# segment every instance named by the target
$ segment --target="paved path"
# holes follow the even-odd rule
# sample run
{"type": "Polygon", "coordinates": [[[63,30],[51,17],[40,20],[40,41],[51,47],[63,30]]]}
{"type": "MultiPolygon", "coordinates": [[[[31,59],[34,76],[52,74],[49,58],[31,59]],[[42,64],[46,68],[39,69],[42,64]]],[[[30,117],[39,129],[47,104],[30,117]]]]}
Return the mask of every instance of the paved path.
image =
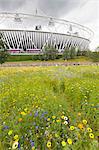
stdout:
{"type": "Polygon", "coordinates": [[[83,66],[91,65],[95,65],[99,66],[99,62],[95,63],[91,62],[45,62],[41,61],[43,62],[11,62],[0,65],[0,67],[29,67],[34,66],[32,67],[41,66],[72,66],[85,65],[83,66]]]}

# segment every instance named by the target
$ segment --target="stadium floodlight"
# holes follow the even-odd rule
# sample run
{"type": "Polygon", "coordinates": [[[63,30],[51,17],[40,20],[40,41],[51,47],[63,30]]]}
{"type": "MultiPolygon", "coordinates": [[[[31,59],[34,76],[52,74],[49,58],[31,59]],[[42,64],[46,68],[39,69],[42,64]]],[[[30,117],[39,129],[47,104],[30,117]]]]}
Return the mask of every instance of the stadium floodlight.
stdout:
{"type": "Polygon", "coordinates": [[[54,26],[55,24],[52,18],[50,18],[48,25],[50,26],[54,26]]]}
{"type": "Polygon", "coordinates": [[[41,25],[36,25],[35,28],[35,30],[41,30],[42,29],[41,25]]]}
{"type": "Polygon", "coordinates": [[[22,22],[22,20],[19,15],[20,14],[15,14],[15,16],[14,21],[17,22],[22,22]]]}

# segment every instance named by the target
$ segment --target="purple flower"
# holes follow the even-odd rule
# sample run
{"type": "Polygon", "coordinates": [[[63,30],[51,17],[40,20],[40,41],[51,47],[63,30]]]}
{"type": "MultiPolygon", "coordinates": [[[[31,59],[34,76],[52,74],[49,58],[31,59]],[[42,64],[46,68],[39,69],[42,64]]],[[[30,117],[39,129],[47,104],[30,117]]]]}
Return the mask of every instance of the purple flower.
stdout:
{"type": "Polygon", "coordinates": [[[36,126],[36,130],[37,129],[40,127],[36,126]]]}
{"type": "Polygon", "coordinates": [[[44,118],[44,115],[48,114],[46,113],[48,112],[44,112],[43,114],[42,112],[41,118],[44,118]]]}
{"type": "Polygon", "coordinates": [[[34,115],[34,117],[37,117],[38,115],[38,111],[36,111],[34,115]]]}
{"type": "Polygon", "coordinates": [[[20,149],[20,143],[18,143],[18,149],[20,149]]]}
{"type": "Polygon", "coordinates": [[[34,145],[34,141],[30,140],[31,147],[35,146],[34,145]]]}
{"type": "Polygon", "coordinates": [[[4,126],[2,130],[6,130],[10,128],[8,126],[4,126]]]}
{"type": "Polygon", "coordinates": [[[31,116],[32,116],[32,113],[28,114],[31,116]]]}

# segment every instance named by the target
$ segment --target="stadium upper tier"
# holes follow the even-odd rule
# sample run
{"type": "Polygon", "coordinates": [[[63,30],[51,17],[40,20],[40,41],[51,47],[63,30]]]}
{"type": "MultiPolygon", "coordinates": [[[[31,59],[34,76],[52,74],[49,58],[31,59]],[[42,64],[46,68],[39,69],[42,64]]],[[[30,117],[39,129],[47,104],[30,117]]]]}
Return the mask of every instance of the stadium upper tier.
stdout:
{"type": "Polygon", "coordinates": [[[64,50],[64,48],[68,47],[68,48],[72,47],[79,48],[83,50],[84,50],[88,49],[91,38],[93,36],[93,32],[88,28],[79,24],[65,20],[61,19],[54,18],[49,16],[42,16],[35,14],[35,15],[19,13],[0,13],[0,31],[2,34],[3,40],[7,43],[9,51],[10,50],[15,51],[29,51],[29,50],[33,52],[33,50],[38,51],[43,49],[45,45],[51,45],[55,46],[59,51],[64,50]]]}

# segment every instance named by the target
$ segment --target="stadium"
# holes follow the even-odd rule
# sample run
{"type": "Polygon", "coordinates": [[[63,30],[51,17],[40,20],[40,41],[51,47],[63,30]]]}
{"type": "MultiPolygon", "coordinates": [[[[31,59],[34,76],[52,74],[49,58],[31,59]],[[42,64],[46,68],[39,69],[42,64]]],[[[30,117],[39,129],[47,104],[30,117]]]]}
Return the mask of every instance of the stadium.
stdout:
{"type": "Polygon", "coordinates": [[[4,13],[0,13],[0,33],[2,34],[2,38],[6,43],[7,44],[9,53],[14,54],[37,54],[42,53],[42,51],[46,45],[50,45],[55,47],[58,51],[59,53],[63,52],[65,48],[71,49],[69,48],[73,47],[77,49],[84,50],[85,50],[89,49],[89,45],[92,37],[93,35],[93,31],[87,27],[84,26],[77,23],[71,22],[66,20],[54,18],[55,17],[47,16],[43,15],[43,16],[37,14],[37,12],[36,11],[35,15],[30,14],[18,13],[12,13],[2,12],[4,13]]]}

